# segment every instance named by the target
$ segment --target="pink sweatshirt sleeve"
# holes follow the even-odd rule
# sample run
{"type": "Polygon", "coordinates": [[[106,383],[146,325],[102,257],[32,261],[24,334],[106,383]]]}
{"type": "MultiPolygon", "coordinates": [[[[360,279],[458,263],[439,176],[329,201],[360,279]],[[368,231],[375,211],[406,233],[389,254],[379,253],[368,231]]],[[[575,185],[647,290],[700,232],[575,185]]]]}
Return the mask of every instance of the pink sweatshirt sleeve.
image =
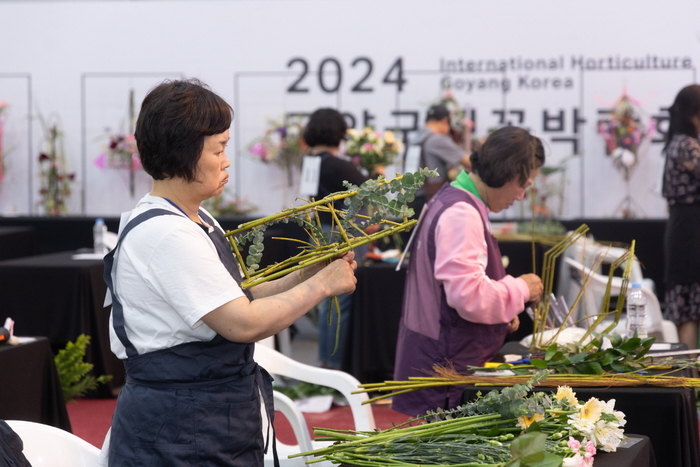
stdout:
{"type": "Polygon", "coordinates": [[[508,323],[520,312],[524,309],[524,303],[529,299],[529,290],[524,280],[507,275],[499,281],[490,280],[485,271],[488,257],[483,225],[479,212],[467,203],[459,202],[445,210],[441,216],[436,227],[436,248],[435,271],[436,279],[444,285],[448,304],[464,319],[476,323],[491,324],[508,323]]]}

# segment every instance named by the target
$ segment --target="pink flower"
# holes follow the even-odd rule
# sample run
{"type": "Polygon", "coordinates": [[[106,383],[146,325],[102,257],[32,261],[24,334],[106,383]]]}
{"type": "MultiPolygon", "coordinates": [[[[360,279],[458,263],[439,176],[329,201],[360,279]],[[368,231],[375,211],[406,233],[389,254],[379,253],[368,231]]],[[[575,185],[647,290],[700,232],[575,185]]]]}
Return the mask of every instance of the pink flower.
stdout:
{"type": "Polygon", "coordinates": [[[588,441],[585,448],[587,458],[590,458],[596,455],[596,450],[595,445],[592,441],[588,441]]]}
{"type": "Polygon", "coordinates": [[[568,441],[567,442],[568,447],[575,451],[579,450],[581,445],[579,441],[574,438],[570,436],[568,441]]]}

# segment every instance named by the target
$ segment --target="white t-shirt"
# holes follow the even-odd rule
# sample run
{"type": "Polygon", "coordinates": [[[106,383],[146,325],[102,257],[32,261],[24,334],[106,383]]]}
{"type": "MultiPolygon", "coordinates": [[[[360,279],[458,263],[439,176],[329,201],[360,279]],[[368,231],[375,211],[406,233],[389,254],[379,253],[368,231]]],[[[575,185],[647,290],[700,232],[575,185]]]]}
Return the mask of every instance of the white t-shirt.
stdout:
{"type": "MultiPolygon", "coordinates": [[[[229,273],[219,258],[214,244],[203,229],[163,198],[146,195],[131,213],[128,220],[150,209],[161,208],[172,211],[178,215],[164,215],[149,219],[130,231],[116,252],[112,274],[117,296],[123,307],[126,333],[139,354],[170,347],[187,342],[212,340],[217,333],[201,321],[202,317],[213,310],[245,294],[229,273]]],[[[111,314],[110,319],[110,338],[112,351],[121,359],[126,358],[126,351],[114,331],[111,314]]],[[[120,232],[127,223],[122,221],[120,232]]],[[[212,228],[222,229],[217,223],[212,228]]]]}

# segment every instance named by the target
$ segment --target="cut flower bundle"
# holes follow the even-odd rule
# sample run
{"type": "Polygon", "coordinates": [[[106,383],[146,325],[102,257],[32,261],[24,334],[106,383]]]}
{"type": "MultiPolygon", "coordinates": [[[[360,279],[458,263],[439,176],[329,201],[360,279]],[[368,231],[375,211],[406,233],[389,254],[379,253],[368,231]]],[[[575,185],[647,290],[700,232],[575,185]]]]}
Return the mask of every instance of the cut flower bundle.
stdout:
{"type": "Polygon", "coordinates": [[[421,465],[480,466],[559,466],[591,466],[597,450],[612,452],[616,450],[624,436],[625,415],[614,408],[614,399],[606,402],[593,398],[581,403],[570,387],[559,387],[555,395],[545,392],[532,392],[532,381],[499,390],[493,390],[486,395],[450,411],[439,410],[411,420],[403,425],[385,430],[370,432],[343,431],[315,428],[317,440],[334,442],[327,447],[289,457],[310,456],[316,457],[310,463],[326,460],[336,463],[360,466],[417,466],[421,465]]]}

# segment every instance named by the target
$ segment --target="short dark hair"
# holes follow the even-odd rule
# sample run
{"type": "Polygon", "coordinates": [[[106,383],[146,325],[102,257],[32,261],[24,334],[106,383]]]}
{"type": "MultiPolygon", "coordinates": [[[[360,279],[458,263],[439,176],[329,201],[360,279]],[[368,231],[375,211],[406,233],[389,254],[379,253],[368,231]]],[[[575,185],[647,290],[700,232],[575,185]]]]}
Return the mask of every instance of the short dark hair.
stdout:
{"type": "Polygon", "coordinates": [[[470,157],[472,169],[486,185],[492,188],[500,188],[510,181],[517,179],[522,187],[526,185],[532,171],[544,165],[545,159],[544,147],[540,139],[532,135],[528,131],[518,127],[508,126],[499,129],[490,134],[480,149],[472,153],[470,157]]]}
{"type": "Polygon", "coordinates": [[[341,141],[345,139],[348,126],[344,118],[337,110],[330,108],[322,108],[315,111],[310,117],[304,131],[303,137],[306,144],[310,147],[322,145],[324,146],[335,147],[339,146],[341,141]]]}
{"type": "Polygon", "coordinates": [[[230,128],[233,117],[233,111],[230,105],[197,79],[165,81],[150,90],[144,100],[136,123],[135,136],[142,166],[147,173],[156,180],[179,177],[189,182],[195,181],[197,163],[202,153],[205,137],[222,133],[230,128]]]}
{"type": "Polygon", "coordinates": [[[440,121],[448,117],[449,122],[450,112],[445,105],[441,104],[431,105],[426,114],[426,122],[431,121],[440,121]]]}
{"type": "Polygon", "coordinates": [[[675,135],[681,134],[697,138],[698,132],[694,124],[691,120],[693,116],[700,116],[700,85],[694,84],[685,87],[679,91],[672,105],[669,109],[670,119],[665,141],[664,152],[675,135]]]}

